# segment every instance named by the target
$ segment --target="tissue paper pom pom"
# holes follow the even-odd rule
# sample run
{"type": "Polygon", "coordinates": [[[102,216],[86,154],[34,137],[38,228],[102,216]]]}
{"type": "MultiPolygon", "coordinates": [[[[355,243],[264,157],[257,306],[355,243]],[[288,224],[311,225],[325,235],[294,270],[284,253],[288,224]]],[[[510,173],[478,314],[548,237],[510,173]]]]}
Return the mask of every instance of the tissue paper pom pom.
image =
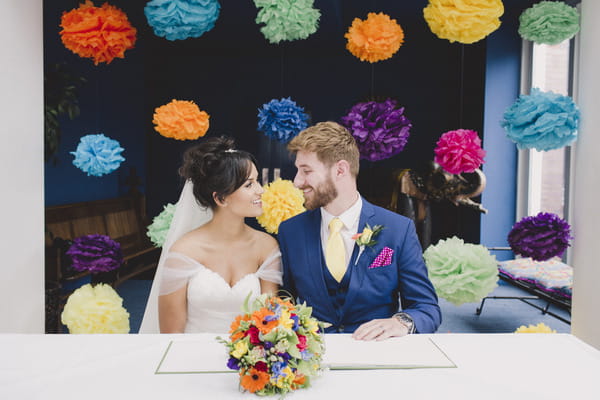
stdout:
{"type": "Polygon", "coordinates": [[[255,6],[260,9],[256,19],[257,24],[265,24],[260,30],[268,41],[275,44],[281,41],[291,41],[306,38],[317,30],[320,15],[320,11],[313,7],[314,0],[298,0],[294,1],[284,0],[254,0],[255,6]]]}
{"type": "Polygon", "coordinates": [[[77,167],[86,172],[88,176],[101,176],[112,172],[117,169],[125,158],[120,155],[123,150],[118,141],[109,138],[101,134],[82,136],[75,152],[69,152],[76,157],[72,163],[77,167]]]}
{"type": "Polygon", "coordinates": [[[430,0],[428,5],[423,11],[424,17],[432,32],[441,39],[446,39],[452,42],[457,42],[469,44],[479,41],[496,30],[500,25],[499,17],[503,15],[504,11],[502,0],[430,0]]]}
{"type": "Polygon", "coordinates": [[[351,26],[345,36],[348,41],[346,47],[351,53],[362,61],[367,61],[372,63],[391,58],[399,49],[403,42],[404,37],[404,33],[401,27],[397,24],[396,20],[383,13],[369,13],[367,19],[364,21],[358,18],[354,19],[351,26]]]}
{"type": "Polygon", "coordinates": [[[536,325],[528,325],[527,327],[523,325],[516,329],[514,333],[556,333],[556,331],[551,329],[551,328],[543,323],[540,323],[536,325]]]}
{"type": "Polygon", "coordinates": [[[277,234],[280,223],[304,211],[304,197],[302,191],[294,186],[292,181],[287,180],[278,179],[265,186],[265,192],[261,196],[263,212],[257,219],[260,225],[265,228],[268,233],[277,234]]]}
{"type": "Polygon", "coordinates": [[[430,278],[438,295],[456,305],[466,303],[477,302],[494,290],[497,285],[498,275],[497,262],[495,256],[491,255],[487,248],[481,245],[469,244],[456,237],[445,240],[441,240],[435,245],[430,245],[424,253],[424,257],[430,278]]]}
{"type": "Polygon", "coordinates": [[[578,108],[570,97],[550,92],[543,92],[534,87],[530,95],[521,95],[518,100],[505,111],[501,124],[507,132],[507,137],[517,144],[518,149],[536,148],[539,152],[560,148],[569,144],[576,140],[580,113],[578,108]]]}
{"type": "Polygon", "coordinates": [[[580,17],[577,9],[562,2],[554,1],[542,1],[523,11],[519,18],[520,25],[518,31],[522,38],[528,40],[538,43],[554,45],[571,38],[576,35],[580,27],[579,21],[580,17]]]}
{"type": "Polygon", "coordinates": [[[81,57],[93,58],[95,66],[102,62],[110,63],[115,57],[124,58],[124,52],[133,48],[136,41],[136,30],[129,22],[126,14],[119,9],[106,3],[96,8],[90,0],[86,0],[78,9],[74,9],[68,12],[63,12],[60,25],[63,29],[60,33],[62,41],[65,47],[81,57]]]}
{"type": "Polygon", "coordinates": [[[110,285],[104,284],[100,284],[93,286],[90,284],[86,284],[73,292],[68,298],[61,316],[62,323],[67,326],[70,334],[105,334],[110,333],[125,334],[130,332],[129,314],[122,305],[123,300],[110,285]]]}
{"type": "Polygon", "coordinates": [[[170,203],[168,203],[160,214],[153,218],[152,224],[149,225],[147,229],[147,235],[156,247],[162,247],[166,239],[176,208],[176,206],[170,203]]]}
{"type": "Polygon", "coordinates": [[[197,105],[192,101],[172,100],[170,103],[156,108],[153,117],[153,122],[155,125],[155,130],[165,137],[180,140],[194,140],[205,135],[209,127],[209,116],[205,111],[201,111],[197,105]]]}
{"type": "Polygon", "coordinates": [[[569,242],[572,238],[570,234],[570,225],[556,214],[540,212],[537,216],[531,216],[525,217],[515,224],[508,235],[508,242],[513,252],[524,257],[530,257],[535,260],[540,261],[544,261],[556,256],[561,256],[569,245],[569,242]]]}
{"type": "Polygon", "coordinates": [[[164,37],[169,40],[183,40],[191,37],[195,39],[213,28],[219,16],[220,8],[220,3],[216,0],[152,0],[145,5],[144,12],[148,22],[157,36],[164,37]]]}
{"type": "Polygon", "coordinates": [[[299,106],[289,97],[280,100],[274,99],[265,104],[259,109],[258,118],[259,120],[257,129],[266,135],[285,143],[289,141],[301,131],[308,127],[308,117],[303,108],[299,106]]]}
{"type": "Polygon", "coordinates": [[[86,235],[74,239],[72,244],[66,253],[72,260],[72,267],[78,271],[105,272],[113,270],[119,267],[123,261],[123,257],[120,244],[109,237],[105,235],[86,235]]]}
{"type": "Polygon", "coordinates": [[[434,161],[440,165],[444,170],[452,174],[459,174],[463,172],[473,172],[483,164],[486,152],[481,147],[481,141],[476,132],[472,130],[458,129],[459,130],[449,131],[441,135],[441,136],[434,151],[435,155],[434,161]]]}
{"type": "Polygon", "coordinates": [[[362,159],[373,161],[383,160],[398,154],[403,150],[407,142],[412,124],[404,114],[404,107],[398,108],[396,100],[388,99],[383,102],[369,101],[371,102],[358,103],[351,108],[347,115],[341,118],[341,123],[347,127],[356,140],[362,159]]]}

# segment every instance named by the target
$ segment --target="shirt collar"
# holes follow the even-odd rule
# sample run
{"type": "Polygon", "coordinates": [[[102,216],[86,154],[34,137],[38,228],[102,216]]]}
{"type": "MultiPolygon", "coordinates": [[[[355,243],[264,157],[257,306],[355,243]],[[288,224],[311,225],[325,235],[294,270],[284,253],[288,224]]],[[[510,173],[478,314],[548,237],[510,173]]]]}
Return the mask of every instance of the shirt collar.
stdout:
{"type": "MultiPolygon", "coordinates": [[[[360,214],[362,207],[362,198],[358,192],[357,199],[353,205],[341,214],[337,216],[343,223],[344,225],[343,229],[347,229],[353,231],[358,231],[358,226],[360,214]]],[[[335,216],[326,211],[322,206],[321,209],[321,219],[324,226],[328,227],[330,222],[335,216]]]]}

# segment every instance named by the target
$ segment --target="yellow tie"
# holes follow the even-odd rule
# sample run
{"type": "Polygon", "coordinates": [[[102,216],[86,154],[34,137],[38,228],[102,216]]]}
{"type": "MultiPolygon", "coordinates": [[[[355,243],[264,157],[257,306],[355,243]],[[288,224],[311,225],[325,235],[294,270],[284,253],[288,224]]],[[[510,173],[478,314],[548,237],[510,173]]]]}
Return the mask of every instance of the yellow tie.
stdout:
{"type": "Polygon", "coordinates": [[[343,240],[340,231],[343,226],[343,222],[337,217],[331,220],[329,224],[329,236],[326,245],[325,257],[326,259],[326,264],[333,277],[339,282],[341,281],[346,271],[346,254],[343,240]]]}

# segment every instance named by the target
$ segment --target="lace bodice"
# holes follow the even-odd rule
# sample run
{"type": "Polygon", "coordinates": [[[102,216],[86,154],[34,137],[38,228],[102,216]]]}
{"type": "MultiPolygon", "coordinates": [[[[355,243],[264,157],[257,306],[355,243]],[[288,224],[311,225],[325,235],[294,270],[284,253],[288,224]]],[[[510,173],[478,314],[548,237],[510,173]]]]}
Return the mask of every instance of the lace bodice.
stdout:
{"type": "Polygon", "coordinates": [[[167,255],[164,266],[163,277],[160,288],[160,295],[172,293],[187,284],[187,292],[188,312],[185,333],[206,332],[227,333],[234,318],[241,313],[241,306],[250,292],[254,298],[261,293],[260,279],[281,284],[282,280],[281,265],[281,253],[276,249],[260,266],[256,272],[245,275],[231,286],[224,280],[222,276],[193,259],[181,253],[171,252],[167,255]]]}

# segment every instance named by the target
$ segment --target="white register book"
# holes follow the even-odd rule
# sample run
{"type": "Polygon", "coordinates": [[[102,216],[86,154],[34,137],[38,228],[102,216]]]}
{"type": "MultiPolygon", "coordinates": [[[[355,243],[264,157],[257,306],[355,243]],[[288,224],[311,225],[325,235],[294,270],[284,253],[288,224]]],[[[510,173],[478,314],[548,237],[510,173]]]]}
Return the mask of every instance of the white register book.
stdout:
{"type": "MultiPolygon", "coordinates": [[[[426,368],[452,368],[457,367],[438,345],[430,337],[418,335],[411,335],[400,338],[393,338],[383,341],[355,341],[350,334],[330,334],[325,336],[326,349],[322,362],[322,367],[334,369],[403,369],[426,368]]],[[[181,374],[235,372],[227,368],[228,355],[225,346],[216,340],[216,334],[201,334],[206,336],[205,340],[175,340],[170,342],[156,370],[156,374],[181,374]]]]}

